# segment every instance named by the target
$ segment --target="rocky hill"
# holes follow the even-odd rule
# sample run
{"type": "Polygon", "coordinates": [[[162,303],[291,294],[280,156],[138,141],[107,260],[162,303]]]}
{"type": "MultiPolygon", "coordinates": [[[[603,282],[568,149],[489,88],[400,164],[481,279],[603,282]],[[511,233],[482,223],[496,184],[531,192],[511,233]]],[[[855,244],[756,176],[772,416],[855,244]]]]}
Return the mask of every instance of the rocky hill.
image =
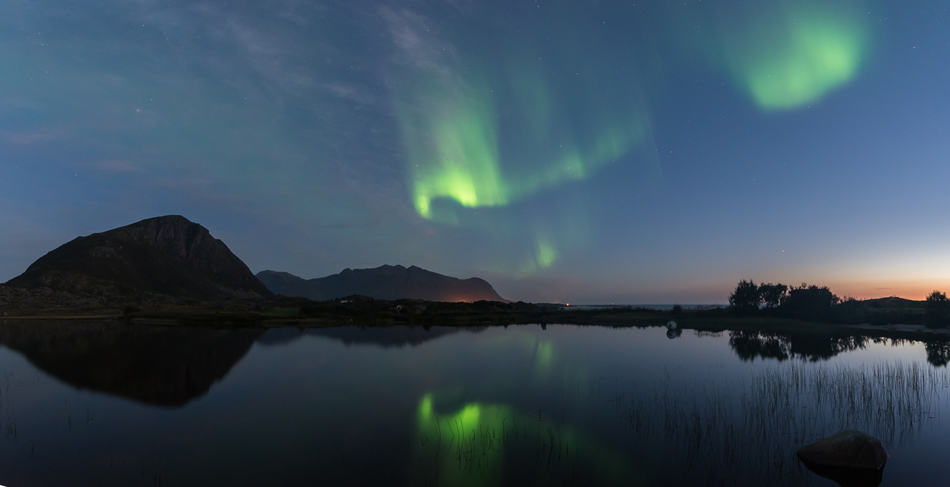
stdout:
{"type": "Polygon", "coordinates": [[[222,241],[213,237],[207,229],[181,216],[174,215],[148,219],[123,227],[74,239],[50,252],[35,262],[21,275],[8,282],[8,286],[24,289],[44,289],[80,295],[106,296],[110,299],[124,299],[155,295],[203,300],[264,298],[272,295],[240,259],[234,255],[222,241]]]}
{"type": "Polygon", "coordinates": [[[264,271],[256,276],[272,292],[286,296],[307,298],[315,300],[326,300],[355,295],[368,296],[377,299],[393,300],[398,299],[415,299],[431,301],[466,302],[481,301],[504,301],[487,281],[479,278],[460,279],[436,273],[414,266],[406,267],[399,265],[386,265],[370,269],[346,269],[340,273],[320,278],[307,280],[286,272],[264,271]]]}

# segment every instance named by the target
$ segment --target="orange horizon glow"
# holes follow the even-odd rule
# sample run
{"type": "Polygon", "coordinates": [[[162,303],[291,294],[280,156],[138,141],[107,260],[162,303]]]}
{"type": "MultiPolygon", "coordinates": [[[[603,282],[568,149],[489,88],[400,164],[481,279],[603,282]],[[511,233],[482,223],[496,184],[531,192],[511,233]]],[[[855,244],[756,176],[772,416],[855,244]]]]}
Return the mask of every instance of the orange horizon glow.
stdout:
{"type": "Polygon", "coordinates": [[[946,292],[950,289],[950,280],[891,283],[875,282],[828,284],[829,288],[837,295],[842,298],[851,297],[858,299],[870,299],[888,297],[897,297],[914,300],[923,300],[934,290],[946,292]]]}
{"type": "MultiPolygon", "coordinates": [[[[925,300],[930,293],[935,290],[950,294],[950,278],[933,278],[891,280],[882,278],[868,279],[829,279],[825,280],[818,278],[794,279],[761,279],[751,278],[756,284],[767,283],[782,283],[795,288],[804,282],[809,285],[826,286],[836,295],[842,299],[853,298],[860,300],[894,297],[918,301],[925,300]]],[[[695,284],[685,289],[677,289],[670,285],[666,290],[672,295],[682,294],[697,296],[722,296],[716,302],[725,303],[735,287],[736,282],[720,283],[695,284]]],[[[678,298],[671,301],[689,301],[689,299],[678,298]]]]}
{"type": "MultiPolygon", "coordinates": [[[[913,300],[923,300],[933,291],[950,292],[950,279],[940,279],[898,280],[891,281],[885,280],[840,281],[832,280],[823,281],[818,279],[802,281],[810,285],[826,286],[836,295],[842,299],[853,298],[861,300],[894,297],[913,300]]],[[[758,282],[781,282],[792,287],[799,285],[803,282],[797,281],[790,282],[786,281],[755,281],[758,282]]]]}

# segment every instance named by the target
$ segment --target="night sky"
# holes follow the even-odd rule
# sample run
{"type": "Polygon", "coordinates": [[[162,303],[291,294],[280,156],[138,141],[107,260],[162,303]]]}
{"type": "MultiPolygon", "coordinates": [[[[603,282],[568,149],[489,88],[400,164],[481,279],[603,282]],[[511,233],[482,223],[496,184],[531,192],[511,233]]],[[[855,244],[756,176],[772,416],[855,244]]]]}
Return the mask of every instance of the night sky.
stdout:
{"type": "Polygon", "coordinates": [[[634,2],[525,1],[83,0],[4,0],[0,38],[0,282],[16,276],[35,259],[71,238],[163,214],[181,214],[206,226],[256,271],[272,268],[310,277],[383,264],[415,264],[444,274],[487,277],[507,299],[588,303],[722,303],[739,278],[828,284],[840,296],[869,297],[896,295],[919,299],[933,288],[950,290],[950,2],[868,2],[810,1],[634,2]]]}

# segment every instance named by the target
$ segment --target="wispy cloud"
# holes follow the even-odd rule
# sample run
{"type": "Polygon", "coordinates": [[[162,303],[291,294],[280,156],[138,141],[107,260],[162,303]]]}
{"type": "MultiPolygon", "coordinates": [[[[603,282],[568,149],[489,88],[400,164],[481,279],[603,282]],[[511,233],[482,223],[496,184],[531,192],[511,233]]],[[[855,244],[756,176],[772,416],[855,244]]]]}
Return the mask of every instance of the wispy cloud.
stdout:
{"type": "Polygon", "coordinates": [[[310,67],[302,61],[305,54],[313,50],[313,46],[300,38],[302,31],[298,28],[307,25],[315,8],[305,3],[292,0],[267,2],[271,13],[263,17],[252,17],[224,3],[200,1],[175,5],[154,0],[138,0],[139,16],[144,26],[160,29],[169,45],[178,50],[194,52],[223,49],[237,53],[237,58],[214,56],[207,59],[203,66],[220,72],[222,79],[231,78],[244,67],[248,68],[268,86],[291,95],[301,96],[318,85],[310,67]]]}
{"type": "Polygon", "coordinates": [[[50,141],[59,137],[59,135],[50,130],[42,129],[37,130],[15,131],[0,131],[0,140],[8,144],[15,145],[31,145],[50,141]]]}
{"type": "Polygon", "coordinates": [[[344,100],[359,104],[366,105],[373,104],[377,98],[366,90],[351,84],[347,84],[339,82],[328,82],[322,84],[321,87],[332,96],[344,100]]]}
{"type": "Polygon", "coordinates": [[[144,168],[130,161],[124,160],[106,159],[108,160],[101,160],[94,164],[94,168],[100,172],[109,173],[127,174],[132,173],[140,173],[144,172],[144,168]]]}
{"type": "Polygon", "coordinates": [[[227,25],[232,40],[242,49],[249,66],[262,78],[286,92],[297,95],[301,95],[307,90],[316,86],[316,82],[307,70],[297,66],[295,62],[287,59],[297,57],[291,41],[279,39],[275,32],[265,32],[249,25],[235,18],[228,18],[227,25]]]}
{"type": "Polygon", "coordinates": [[[431,23],[426,17],[405,8],[396,9],[386,6],[379,8],[379,14],[385,23],[391,40],[399,53],[394,61],[441,74],[450,74],[448,61],[455,55],[455,51],[450,44],[443,39],[439,39],[434,31],[431,23]]]}

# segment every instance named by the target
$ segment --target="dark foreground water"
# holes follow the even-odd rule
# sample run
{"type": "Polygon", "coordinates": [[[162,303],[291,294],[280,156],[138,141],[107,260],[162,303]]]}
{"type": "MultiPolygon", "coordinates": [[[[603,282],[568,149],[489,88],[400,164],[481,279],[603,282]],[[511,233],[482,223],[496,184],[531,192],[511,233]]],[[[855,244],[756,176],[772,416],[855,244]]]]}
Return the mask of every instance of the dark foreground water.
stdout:
{"type": "Polygon", "coordinates": [[[943,342],[929,343],[857,336],[770,336],[733,332],[668,334],[664,328],[618,328],[530,325],[480,329],[342,328],[307,330],[215,330],[66,323],[7,322],[0,324],[0,481],[5,486],[362,485],[835,485],[800,466],[793,452],[801,445],[844,428],[859,428],[882,439],[890,455],[883,477],[884,485],[948,485],[950,475],[950,373],[945,365],[950,348],[943,342]]]}

